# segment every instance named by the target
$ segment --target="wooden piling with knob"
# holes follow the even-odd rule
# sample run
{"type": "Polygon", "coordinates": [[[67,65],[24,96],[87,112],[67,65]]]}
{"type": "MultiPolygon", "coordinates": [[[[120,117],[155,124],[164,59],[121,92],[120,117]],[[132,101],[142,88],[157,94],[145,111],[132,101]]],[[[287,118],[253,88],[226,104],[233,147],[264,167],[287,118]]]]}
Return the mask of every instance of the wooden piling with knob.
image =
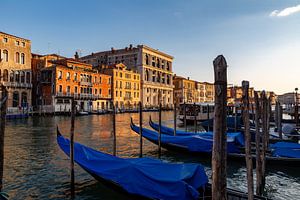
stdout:
{"type": "Polygon", "coordinates": [[[243,81],[242,84],[243,94],[242,98],[243,104],[243,114],[242,112],[245,130],[244,132],[245,140],[245,153],[247,172],[247,177],[248,195],[248,199],[252,200],[254,197],[253,178],[253,167],[251,151],[251,140],[250,127],[249,108],[250,110],[249,103],[249,92],[248,94],[249,86],[249,82],[247,81],[243,81]]]}
{"type": "Polygon", "coordinates": [[[174,132],[174,136],[176,136],[177,126],[177,114],[176,101],[174,104],[174,130],[173,128],[174,132]]]}
{"type": "Polygon", "coordinates": [[[159,131],[158,142],[158,156],[160,159],[161,155],[161,124],[162,126],[161,122],[162,124],[161,117],[162,117],[161,114],[162,106],[160,102],[159,107],[159,129],[158,133],[159,131]]]}
{"type": "Polygon", "coordinates": [[[112,126],[113,130],[113,155],[116,156],[116,109],[114,103],[112,102],[113,113],[112,118],[113,118],[112,121],[113,125],[112,123],[113,128],[112,126]]]}
{"type": "Polygon", "coordinates": [[[197,130],[197,115],[196,106],[195,102],[193,106],[194,114],[193,112],[194,116],[194,131],[196,134],[197,130]]]}
{"type": "Polygon", "coordinates": [[[215,99],[214,122],[214,129],[213,127],[214,133],[213,140],[212,163],[212,200],[226,199],[227,193],[226,188],[227,172],[226,174],[227,158],[227,137],[226,133],[227,125],[226,121],[227,115],[227,110],[226,112],[227,104],[227,64],[225,58],[220,54],[213,62],[214,67],[215,81],[214,86],[215,84],[215,99]]]}

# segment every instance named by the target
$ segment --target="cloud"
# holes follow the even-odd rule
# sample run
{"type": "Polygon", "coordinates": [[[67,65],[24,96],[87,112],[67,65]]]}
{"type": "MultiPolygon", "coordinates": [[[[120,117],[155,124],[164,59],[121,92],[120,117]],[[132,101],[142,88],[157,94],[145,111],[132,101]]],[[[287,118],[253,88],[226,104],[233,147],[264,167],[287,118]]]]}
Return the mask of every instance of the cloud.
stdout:
{"type": "Polygon", "coordinates": [[[298,12],[300,12],[300,4],[292,7],[288,7],[284,9],[279,11],[280,10],[275,10],[271,12],[269,16],[272,17],[284,17],[294,14],[298,12]]]}

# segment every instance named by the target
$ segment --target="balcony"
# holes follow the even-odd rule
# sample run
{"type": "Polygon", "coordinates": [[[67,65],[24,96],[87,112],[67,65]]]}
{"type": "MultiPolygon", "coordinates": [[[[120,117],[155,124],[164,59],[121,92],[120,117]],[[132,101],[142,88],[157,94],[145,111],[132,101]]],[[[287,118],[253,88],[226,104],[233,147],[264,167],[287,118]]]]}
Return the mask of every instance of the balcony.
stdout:
{"type": "Polygon", "coordinates": [[[126,100],[131,101],[132,99],[132,97],[126,97],[125,95],[124,100],[126,100]]]}
{"type": "Polygon", "coordinates": [[[85,86],[90,86],[94,85],[90,82],[82,81],[81,80],[80,85],[85,86]]]}
{"type": "Polygon", "coordinates": [[[3,85],[7,87],[22,88],[28,88],[28,89],[32,88],[32,84],[30,83],[26,83],[12,82],[3,82],[3,85]]]}

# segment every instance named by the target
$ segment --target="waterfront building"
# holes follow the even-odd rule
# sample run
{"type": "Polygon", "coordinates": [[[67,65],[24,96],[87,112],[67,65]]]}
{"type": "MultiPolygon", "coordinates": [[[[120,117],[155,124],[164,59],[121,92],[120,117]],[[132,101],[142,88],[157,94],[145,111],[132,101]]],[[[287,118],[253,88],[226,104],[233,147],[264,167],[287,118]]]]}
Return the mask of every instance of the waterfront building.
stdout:
{"type": "Polygon", "coordinates": [[[92,65],[81,62],[78,60],[70,58],[66,58],[53,54],[50,55],[40,56],[35,55],[33,59],[33,63],[40,66],[34,66],[37,78],[37,87],[36,96],[38,107],[45,112],[69,112],[71,109],[71,104],[70,97],[74,97],[77,111],[86,111],[90,112],[110,108],[111,92],[111,76],[105,74],[101,74],[96,70],[92,68],[92,65]]]}
{"type": "Polygon", "coordinates": [[[173,79],[174,87],[174,102],[175,100],[176,104],[184,103],[194,103],[196,99],[196,90],[195,85],[196,87],[196,81],[192,80],[191,81],[189,77],[187,78],[185,78],[181,76],[177,76],[175,75],[173,79]]]}
{"type": "Polygon", "coordinates": [[[7,110],[8,114],[13,113],[23,112],[31,107],[31,91],[32,87],[31,74],[31,42],[30,40],[19,37],[2,32],[0,32],[0,79],[2,84],[7,87],[8,93],[7,110]]]}
{"type": "MultiPolygon", "coordinates": [[[[281,95],[278,95],[278,98],[277,98],[281,105],[287,105],[291,106],[296,104],[296,93],[295,92],[291,92],[289,93],[285,93],[281,95]]],[[[298,96],[297,100],[298,100],[299,103],[300,95],[300,94],[297,94],[298,96]]]]}
{"type": "Polygon", "coordinates": [[[137,108],[140,100],[140,74],[132,70],[128,70],[126,66],[122,63],[118,63],[120,64],[102,65],[97,68],[101,73],[110,75],[112,78],[112,99],[117,109],[128,109],[137,108]]]}
{"type": "Polygon", "coordinates": [[[103,64],[107,65],[123,63],[128,69],[135,70],[140,74],[141,80],[141,97],[140,97],[144,107],[159,107],[159,101],[161,101],[163,107],[169,108],[173,106],[173,76],[172,67],[173,57],[161,51],[152,48],[145,45],[138,45],[134,48],[131,44],[130,46],[123,49],[116,49],[112,48],[110,51],[106,51],[94,53],[80,58],[85,63],[91,64],[95,67],[103,64]]]}

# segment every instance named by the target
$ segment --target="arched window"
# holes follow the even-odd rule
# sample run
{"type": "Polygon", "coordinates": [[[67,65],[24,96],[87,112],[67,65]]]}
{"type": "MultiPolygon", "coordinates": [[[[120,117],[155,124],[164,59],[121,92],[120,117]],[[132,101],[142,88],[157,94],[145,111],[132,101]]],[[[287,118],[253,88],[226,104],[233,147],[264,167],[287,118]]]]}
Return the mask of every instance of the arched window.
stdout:
{"type": "Polygon", "coordinates": [[[27,93],[26,92],[22,92],[21,97],[21,103],[22,107],[27,107],[27,93]]]}
{"type": "Polygon", "coordinates": [[[25,81],[25,72],[23,71],[21,71],[21,83],[24,83],[25,81]]]}
{"type": "Polygon", "coordinates": [[[16,71],[15,76],[15,82],[20,82],[20,72],[18,71],[16,71]]]}
{"type": "Polygon", "coordinates": [[[157,58],[157,65],[158,69],[160,66],[160,60],[161,59],[157,58]]]}
{"type": "Polygon", "coordinates": [[[3,81],[8,81],[8,70],[6,69],[4,69],[3,74],[3,81]]]}
{"type": "Polygon", "coordinates": [[[148,70],[145,70],[145,80],[148,81],[149,81],[149,74],[148,70]]]}
{"type": "Polygon", "coordinates": [[[30,83],[31,82],[30,79],[31,79],[30,76],[30,72],[26,72],[26,83],[30,83]]]}
{"type": "Polygon", "coordinates": [[[14,71],[11,71],[10,74],[10,82],[14,82],[14,71]]]}
{"type": "Polygon", "coordinates": [[[18,52],[17,51],[15,59],[16,63],[20,63],[20,53],[18,52]]]}
{"type": "Polygon", "coordinates": [[[19,94],[16,90],[14,93],[13,91],[13,96],[12,107],[18,107],[19,105],[19,94]]]}
{"type": "Polygon", "coordinates": [[[8,51],[7,50],[3,50],[3,61],[8,62],[8,51]]]}
{"type": "Polygon", "coordinates": [[[158,72],[157,82],[161,82],[161,74],[162,73],[158,72]]]}
{"type": "Polygon", "coordinates": [[[21,55],[21,64],[25,64],[25,54],[23,52],[21,55]]]}

